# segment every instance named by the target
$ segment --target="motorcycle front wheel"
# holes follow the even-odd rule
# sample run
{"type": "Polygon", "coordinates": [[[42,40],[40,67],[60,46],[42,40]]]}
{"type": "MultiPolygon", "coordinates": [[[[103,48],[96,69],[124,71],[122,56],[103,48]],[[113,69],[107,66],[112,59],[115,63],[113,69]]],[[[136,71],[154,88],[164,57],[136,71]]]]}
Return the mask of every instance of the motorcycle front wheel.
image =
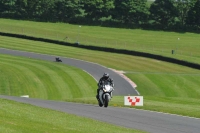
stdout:
{"type": "Polygon", "coordinates": [[[105,95],[104,107],[107,107],[108,105],[109,99],[107,95],[105,95]]]}

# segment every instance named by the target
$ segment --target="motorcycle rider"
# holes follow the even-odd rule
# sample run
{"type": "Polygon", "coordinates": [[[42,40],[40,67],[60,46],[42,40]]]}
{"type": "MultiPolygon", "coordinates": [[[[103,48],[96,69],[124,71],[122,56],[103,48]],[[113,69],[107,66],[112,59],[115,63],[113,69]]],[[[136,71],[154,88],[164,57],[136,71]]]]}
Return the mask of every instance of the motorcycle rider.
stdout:
{"type": "MultiPolygon", "coordinates": [[[[110,78],[108,73],[104,73],[103,76],[104,77],[101,77],[98,83],[97,95],[96,96],[97,100],[99,100],[99,90],[102,89],[103,82],[107,81],[110,82],[112,87],[114,87],[114,84],[113,79],[110,78]]],[[[112,98],[112,94],[111,92],[111,96],[112,98]]],[[[113,89],[114,91],[114,88],[113,89]]]]}

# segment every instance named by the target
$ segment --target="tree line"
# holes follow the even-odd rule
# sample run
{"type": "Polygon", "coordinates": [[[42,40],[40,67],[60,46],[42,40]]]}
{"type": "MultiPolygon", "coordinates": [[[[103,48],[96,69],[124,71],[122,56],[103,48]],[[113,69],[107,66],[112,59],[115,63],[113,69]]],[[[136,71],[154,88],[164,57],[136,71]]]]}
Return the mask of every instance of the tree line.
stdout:
{"type": "Polygon", "coordinates": [[[41,21],[60,22],[64,22],[76,24],[99,25],[113,27],[138,28],[154,29],[163,30],[182,30],[184,31],[189,30],[196,31],[200,30],[200,0],[154,0],[151,4],[146,0],[0,0],[0,18],[8,18],[28,20],[41,21]]]}

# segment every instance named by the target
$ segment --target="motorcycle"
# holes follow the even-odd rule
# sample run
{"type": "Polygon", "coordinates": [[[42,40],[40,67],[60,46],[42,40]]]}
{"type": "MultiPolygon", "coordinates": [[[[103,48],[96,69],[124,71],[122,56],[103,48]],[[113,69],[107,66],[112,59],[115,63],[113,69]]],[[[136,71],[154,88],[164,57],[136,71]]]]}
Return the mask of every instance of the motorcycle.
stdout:
{"type": "Polygon", "coordinates": [[[54,58],[56,59],[56,62],[62,62],[62,60],[58,57],[54,58]]]}
{"type": "Polygon", "coordinates": [[[100,90],[99,91],[99,101],[98,102],[100,107],[105,106],[103,107],[107,107],[109,103],[110,99],[111,101],[112,96],[112,92],[114,89],[111,84],[110,82],[104,82],[100,90]]]}

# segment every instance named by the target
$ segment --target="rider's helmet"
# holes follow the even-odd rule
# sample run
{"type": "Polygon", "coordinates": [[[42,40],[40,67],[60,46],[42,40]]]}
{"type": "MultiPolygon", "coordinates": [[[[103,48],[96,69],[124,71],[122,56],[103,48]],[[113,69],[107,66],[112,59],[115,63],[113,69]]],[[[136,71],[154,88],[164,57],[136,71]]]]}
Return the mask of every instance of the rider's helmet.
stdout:
{"type": "Polygon", "coordinates": [[[103,77],[105,77],[103,78],[107,80],[109,78],[109,74],[108,73],[104,73],[103,77]]]}

